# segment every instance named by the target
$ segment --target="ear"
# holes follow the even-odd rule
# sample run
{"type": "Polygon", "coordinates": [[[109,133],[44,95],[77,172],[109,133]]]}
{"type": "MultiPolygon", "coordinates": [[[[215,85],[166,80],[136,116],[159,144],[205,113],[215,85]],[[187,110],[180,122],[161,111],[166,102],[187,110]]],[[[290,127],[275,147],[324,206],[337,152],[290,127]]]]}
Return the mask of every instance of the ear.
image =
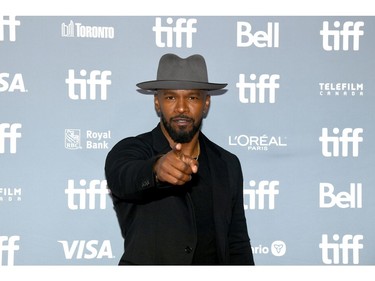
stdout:
{"type": "Polygon", "coordinates": [[[210,104],[211,96],[207,94],[205,100],[205,102],[203,112],[205,116],[206,116],[209,110],[210,106],[210,104]]]}
{"type": "Polygon", "coordinates": [[[160,117],[160,106],[158,96],[158,94],[155,94],[154,97],[154,104],[155,110],[158,116],[160,117]]]}

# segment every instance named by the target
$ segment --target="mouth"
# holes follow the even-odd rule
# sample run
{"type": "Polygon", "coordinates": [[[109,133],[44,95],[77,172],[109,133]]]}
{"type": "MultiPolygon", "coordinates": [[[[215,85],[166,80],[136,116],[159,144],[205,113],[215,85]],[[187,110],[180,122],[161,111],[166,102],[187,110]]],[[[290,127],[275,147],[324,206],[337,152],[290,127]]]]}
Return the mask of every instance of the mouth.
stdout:
{"type": "Polygon", "coordinates": [[[190,125],[193,124],[193,119],[186,117],[175,117],[174,119],[173,117],[171,121],[175,124],[180,127],[185,127],[190,125]]]}

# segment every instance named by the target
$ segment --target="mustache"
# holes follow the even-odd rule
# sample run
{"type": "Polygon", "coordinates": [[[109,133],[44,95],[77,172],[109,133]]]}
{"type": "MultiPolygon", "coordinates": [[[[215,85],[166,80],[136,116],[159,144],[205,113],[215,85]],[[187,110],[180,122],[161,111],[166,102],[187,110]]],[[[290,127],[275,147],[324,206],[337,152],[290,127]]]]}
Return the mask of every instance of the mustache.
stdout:
{"type": "Polygon", "coordinates": [[[182,115],[175,116],[170,118],[170,121],[172,121],[176,119],[185,119],[189,121],[193,122],[196,120],[188,116],[181,114],[182,115]]]}

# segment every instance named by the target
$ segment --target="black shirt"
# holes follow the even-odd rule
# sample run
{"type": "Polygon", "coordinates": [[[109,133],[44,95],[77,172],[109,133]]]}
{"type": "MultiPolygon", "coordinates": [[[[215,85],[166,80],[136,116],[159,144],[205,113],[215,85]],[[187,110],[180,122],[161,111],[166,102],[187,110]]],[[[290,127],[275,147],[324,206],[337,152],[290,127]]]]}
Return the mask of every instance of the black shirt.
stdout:
{"type": "Polygon", "coordinates": [[[210,172],[208,166],[206,155],[204,151],[202,151],[199,157],[199,168],[197,174],[193,175],[191,193],[191,197],[193,202],[196,221],[197,233],[197,245],[194,254],[192,265],[209,265],[218,264],[218,261],[216,249],[216,245],[215,230],[213,214],[212,189],[212,184],[210,172]]]}

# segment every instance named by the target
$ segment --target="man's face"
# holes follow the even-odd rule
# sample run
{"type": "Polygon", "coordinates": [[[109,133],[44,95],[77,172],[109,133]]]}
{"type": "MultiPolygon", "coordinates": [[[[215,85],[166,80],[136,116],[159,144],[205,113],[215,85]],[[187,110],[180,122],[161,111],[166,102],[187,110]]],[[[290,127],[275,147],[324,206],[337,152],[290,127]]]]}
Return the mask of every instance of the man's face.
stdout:
{"type": "Polygon", "coordinates": [[[186,143],[190,142],[200,129],[203,117],[208,110],[210,103],[210,96],[205,91],[199,90],[159,90],[154,98],[155,107],[160,116],[162,126],[174,142],[182,143],[186,143]]]}

